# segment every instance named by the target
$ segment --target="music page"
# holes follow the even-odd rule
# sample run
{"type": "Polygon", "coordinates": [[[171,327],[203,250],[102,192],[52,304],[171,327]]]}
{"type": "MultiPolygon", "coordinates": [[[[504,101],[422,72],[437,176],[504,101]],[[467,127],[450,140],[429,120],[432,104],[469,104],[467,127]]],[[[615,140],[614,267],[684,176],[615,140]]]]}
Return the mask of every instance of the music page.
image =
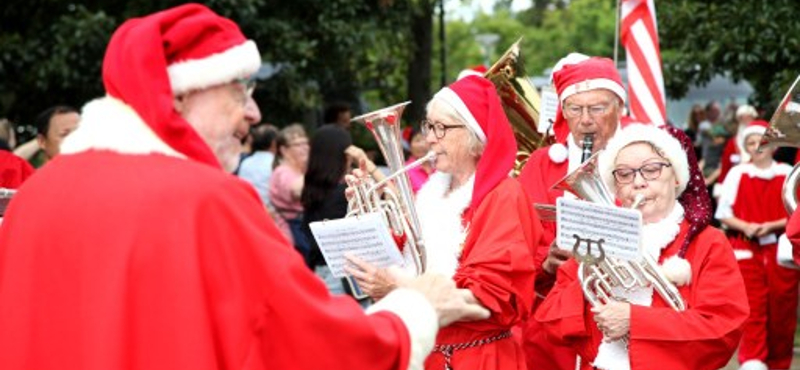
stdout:
{"type": "Polygon", "coordinates": [[[322,221],[310,223],[310,229],[334,277],[348,277],[344,269],[346,263],[345,254],[351,254],[379,267],[387,267],[393,265],[403,265],[403,259],[381,214],[377,213],[369,213],[363,215],[335,220],[322,221]]]}
{"type": "Polygon", "coordinates": [[[572,251],[579,238],[579,253],[586,253],[587,243],[592,243],[592,254],[597,254],[596,246],[598,241],[602,241],[602,247],[608,257],[631,261],[639,258],[639,245],[641,237],[641,213],[635,210],[613,206],[606,206],[595,203],[561,197],[557,201],[557,244],[560,249],[572,251]]]}

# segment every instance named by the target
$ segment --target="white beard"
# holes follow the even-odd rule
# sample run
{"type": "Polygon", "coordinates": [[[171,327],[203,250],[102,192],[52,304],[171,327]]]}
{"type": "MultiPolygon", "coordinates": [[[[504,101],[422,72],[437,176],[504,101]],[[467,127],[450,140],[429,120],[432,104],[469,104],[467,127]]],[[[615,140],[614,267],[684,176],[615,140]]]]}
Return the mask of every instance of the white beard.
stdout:
{"type": "Polygon", "coordinates": [[[449,277],[453,276],[458,266],[458,261],[466,235],[462,222],[462,214],[471,202],[474,184],[474,174],[459,188],[446,195],[452,180],[452,176],[441,172],[435,172],[420,190],[417,195],[416,204],[422,231],[422,235],[426,248],[427,271],[442,274],[449,277]]]}

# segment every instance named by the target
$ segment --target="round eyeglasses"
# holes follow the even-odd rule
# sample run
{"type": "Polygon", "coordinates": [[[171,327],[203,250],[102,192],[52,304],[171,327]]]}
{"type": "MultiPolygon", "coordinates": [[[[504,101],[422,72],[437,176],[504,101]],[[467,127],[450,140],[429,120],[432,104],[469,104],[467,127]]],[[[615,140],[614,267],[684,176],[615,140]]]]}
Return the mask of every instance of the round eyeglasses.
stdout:
{"type": "Polygon", "coordinates": [[[447,125],[440,122],[433,122],[427,119],[420,122],[420,127],[423,137],[427,137],[429,132],[433,132],[435,137],[440,140],[444,138],[448,130],[462,128],[466,127],[463,125],[447,125]]]}
{"type": "Polygon", "coordinates": [[[566,118],[577,118],[583,116],[584,109],[591,118],[596,118],[605,114],[608,110],[612,103],[606,103],[604,104],[599,104],[587,106],[583,106],[579,105],[569,104],[564,107],[563,111],[566,118]]]}
{"type": "Polygon", "coordinates": [[[617,169],[611,172],[618,184],[628,184],[633,182],[637,172],[641,175],[644,180],[649,181],[655,180],[659,178],[664,167],[671,167],[671,163],[655,162],[653,163],[649,163],[635,169],[617,169]]]}

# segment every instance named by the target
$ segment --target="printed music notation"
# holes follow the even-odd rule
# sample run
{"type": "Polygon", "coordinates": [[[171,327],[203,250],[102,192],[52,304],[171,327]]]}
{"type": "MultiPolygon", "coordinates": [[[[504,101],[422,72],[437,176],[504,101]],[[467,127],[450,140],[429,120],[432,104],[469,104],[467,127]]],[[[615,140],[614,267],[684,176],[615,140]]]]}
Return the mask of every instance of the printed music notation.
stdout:
{"type": "Polygon", "coordinates": [[[585,239],[597,240],[604,239],[603,248],[608,257],[630,261],[638,259],[641,234],[641,213],[635,210],[613,206],[606,206],[581,200],[567,199],[563,197],[557,200],[557,244],[560,249],[572,251],[575,240],[574,235],[579,235],[585,239]]]}
{"type": "Polygon", "coordinates": [[[393,265],[403,265],[403,259],[381,214],[377,213],[370,213],[354,217],[310,223],[310,229],[333,275],[340,278],[348,276],[343,268],[347,263],[345,255],[349,253],[379,267],[387,267],[393,265]]]}

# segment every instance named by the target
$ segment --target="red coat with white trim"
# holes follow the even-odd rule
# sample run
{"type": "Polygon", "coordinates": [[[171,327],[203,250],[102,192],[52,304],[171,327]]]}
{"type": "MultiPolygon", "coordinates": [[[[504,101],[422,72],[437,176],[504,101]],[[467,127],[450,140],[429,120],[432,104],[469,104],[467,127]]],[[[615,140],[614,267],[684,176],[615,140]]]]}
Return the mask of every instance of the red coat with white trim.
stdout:
{"type": "MultiPolygon", "coordinates": [[[[12,202],[0,230],[0,356],[0,368],[5,370],[26,369],[382,369],[406,369],[412,349],[407,328],[397,315],[385,312],[368,315],[349,297],[331,297],[323,283],[313,275],[267,215],[250,185],[212,166],[161,154],[127,155],[106,151],[91,150],[82,153],[60,155],[30,179],[12,202]]],[[[406,291],[405,302],[431,311],[417,311],[417,321],[433,313],[420,294],[406,291]]]]}
{"type": "MultiPolygon", "coordinates": [[[[653,301],[650,307],[631,305],[629,348],[631,370],[657,369],[716,370],[726,365],[738,345],[742,326],[749,313],[744,284],[729,243],[719,230],[707,227],[690,244],[685,258],[691,264],[692,280],[690,284],[677,288],[687,304],[687,310],[682,312],[674,311],[657,293],[653,293],[653,301]]],[[[576,349],[583,360],[582,369],[591,369],[590,363],[595,359],[602,336],[594,321],[590,304],[585,301],[578,276],[578,264],[572,259],[559,269],[556,284],[541,307],[537,311],[535,319],[544,325],[553,341],[569,345],[576,349]]],[[[660,262],[678,253],[689,226],[684,219],[678,236],[662,252],[660,262]]]]}

